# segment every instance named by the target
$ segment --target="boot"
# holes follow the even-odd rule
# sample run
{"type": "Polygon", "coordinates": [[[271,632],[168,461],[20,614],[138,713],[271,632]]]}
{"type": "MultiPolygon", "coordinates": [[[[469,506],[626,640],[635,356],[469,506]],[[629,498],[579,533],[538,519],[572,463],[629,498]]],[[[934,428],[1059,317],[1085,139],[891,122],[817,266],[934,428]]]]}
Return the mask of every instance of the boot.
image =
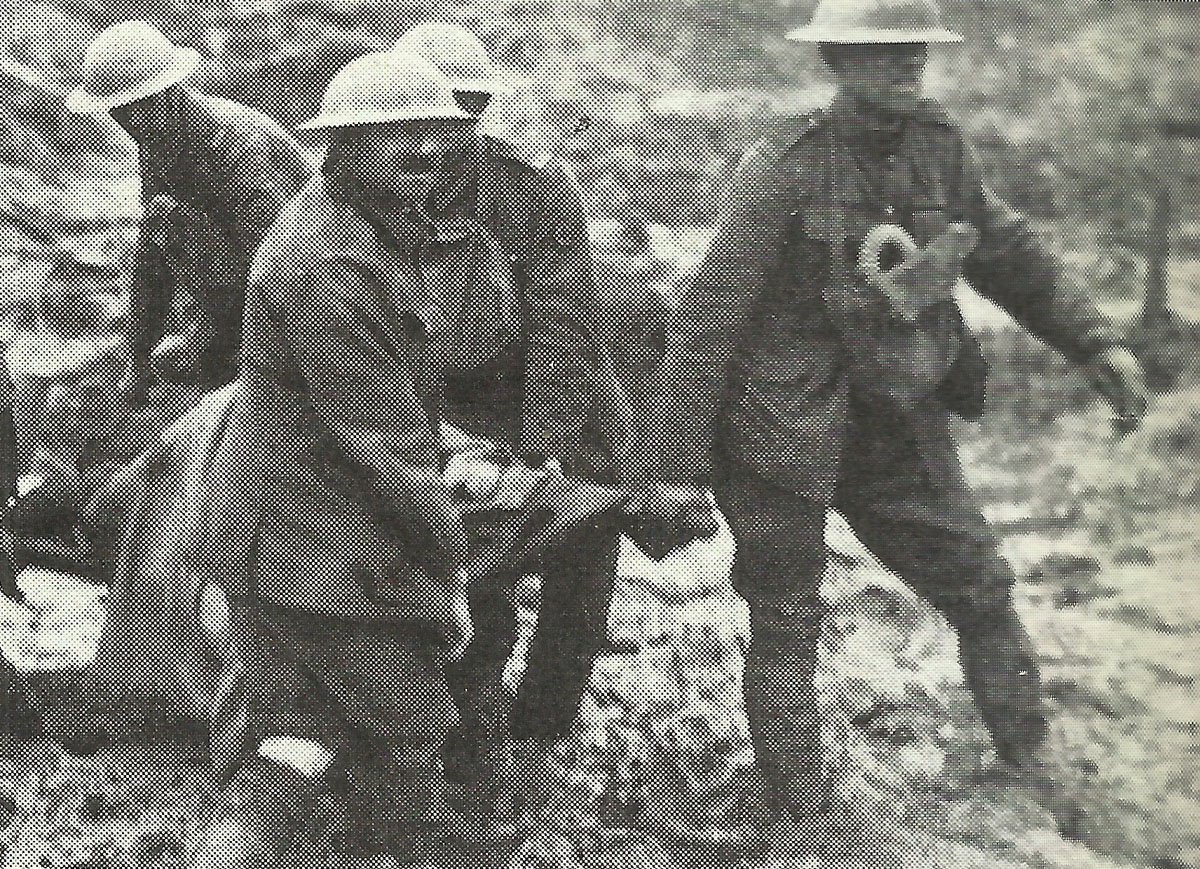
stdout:
{"type": "Polygon", "coordinates": [[[449,819],[451,836],[467,843],[483,844],[508,842],[516,837],[516,764],[507,707],[509,703],[507,691],[501,683],[488,686],[476,686],[460,699],[460,723],[448,732],[443,747],[443,763],[448,789],[447,800],[456,817],[449,819]]]}

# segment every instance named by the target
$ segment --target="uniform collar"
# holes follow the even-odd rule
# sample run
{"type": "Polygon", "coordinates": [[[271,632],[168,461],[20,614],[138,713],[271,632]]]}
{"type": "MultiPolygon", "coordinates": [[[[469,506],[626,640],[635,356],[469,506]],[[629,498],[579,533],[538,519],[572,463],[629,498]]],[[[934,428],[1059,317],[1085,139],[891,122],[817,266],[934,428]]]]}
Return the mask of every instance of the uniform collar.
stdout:
{"type": "Polygon", "coordinates": [[[867,158],[885,157],[897,153],[910,120],[902,116],[887,117],[867,115],[849,96],[839,93],[832,103],[829,112],[849,145],[867,158]]]}

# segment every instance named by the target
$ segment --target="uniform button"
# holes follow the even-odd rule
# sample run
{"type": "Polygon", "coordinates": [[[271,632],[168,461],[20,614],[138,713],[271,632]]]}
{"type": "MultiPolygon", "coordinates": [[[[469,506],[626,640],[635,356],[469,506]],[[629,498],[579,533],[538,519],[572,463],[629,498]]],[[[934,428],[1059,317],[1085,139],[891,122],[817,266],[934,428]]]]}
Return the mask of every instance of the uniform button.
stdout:
{"type": "Polygon", "coordinates": [[[885,214],[890,217],[895,214],[895,208],[891,205],[886,205],[883,210],[885,214]]]}

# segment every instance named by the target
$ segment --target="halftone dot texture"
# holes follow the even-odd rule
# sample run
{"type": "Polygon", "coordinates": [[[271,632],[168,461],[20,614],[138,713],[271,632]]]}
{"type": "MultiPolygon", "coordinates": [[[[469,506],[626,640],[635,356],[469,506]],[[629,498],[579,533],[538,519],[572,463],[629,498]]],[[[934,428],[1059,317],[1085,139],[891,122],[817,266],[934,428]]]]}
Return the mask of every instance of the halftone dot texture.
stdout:
{"type": "MultiPolygon", "coordinates": [[[[935,462],[914,467],[905,442],[851,438],[830,462],[824,417],[797,418],[806,398],[826,398],[818,344],[842,340],[789,319],[783,303],[739,333],[732,349],[754,360],[735,458],[752,466],[731,477],[722,497],[731,530],[655,565],[624,544],[607,620],[613,649],[599,654],[571,731],[527,777],[539,825],[517,852],[515,865],[733,865],[769,832],[764,866],[1197,866],[1195,602],[1196,396],[1190,217],[1195,200],[1194,15],[1187,4],[1078,4],[1055,11],[1018,1],[1004,6],[945,3],[943,22],[969,42],[930,58],[929,88],[948,104],[991,187],[1048,231],[1071,280],[1102,297],[1104,311],[1130,317],[1129,299],[1149,283],[1145,311],[1130,336],[1164,394],[1139,432],[1111,444],[1109,419],[1058,356],[967,295],[961,304],[992,362],[983,429],[960,432],[973,498],[935,462]],[[1032,681],[1041,670],[1051,736],[1020,776],[993,768],[989,729],[1034,738],[1039,730],[1032,681]],[[850,525],[903,583],[860,549],[838,517],[804,507],[795,488],[833,486],[850,525]],[[768,827],[770,783],[749,764],[755,751],[794,815],[768,827]],[[940,485],[952,504],[905,502],[940,485]],[[773,442],[743,435],[791,425],[773,442]],[[976,498],[999,546],[973,518],[976,498]],[[742,483],[766,480],[751,498],[742,483]]],[[[523,143],[506,200],[521,200],[537,230],[497,239],[522,264],[556,261],[590,246],[594,281],[582,320],[607,344],[649,454],[624,457],[651,471],[657,462],[704,474],[703,462],[656,449],[704,435],[709,393],[727,385],[706,343],[756,266],[750,261],[712,296],[696,295],[687,277],[740,188],[732,167],[773,118],[790,131],[828,89],[814,52],[784,44],[783,33],[808,21],[813,2],[787,12],[734,3],[717,7],[531,11],[447,8],[529,84],[489,107],[484,129],[523,143]],[[654,369],[662,356],[699,374],[667,381],[688,403],[664,399],[654,369]],[[578,191],[590,225],[563,229],[565,190],[578,191]]],[[[80,298],[111,294],[119,232],[101,229],[115,206],[89,192],[128,146],[103,125],[59,124],[42,84],[76,84],[90,29],[75,12],[18,8],[0,75],[17,99],[0,114],[5,249],[13,225],[16,283],[45,273],[55,292],[40,326],[12,345],[18,433],[70,459],[106,452],[129,460],[197,400],[191,387],[156,388],[149,411],[117,410],[119,360],[81,337],[112,327],[111,310],[80,298]],[[66,239],[69,256],[44,268],[35,228],[66,239]]],[[[105,729],[177,736],[179,711],[212,695],[223,643],[197,630],[194,603],[202,582],[177,562],[207,472],[206,449],[223,432],[228,404],[211,398],[166,437],[173,445],[116,500],[143,518],[136,595],[118,585],[105,600],[44,573],[25,572],[32,608],[3,607],[4,657],[51,670],[99,641],[124,684],[115,698],[72,676],[30,693],[49,730],[86,737],[105,729]],[[157,712],[167,692],[176,711],[157,712]]],[[[131,866],[182,865],[209,797],[178,748],[149,748],[138,742],[77,761],[42,746],[0,757],[0,833],[13,866],[104,859],[131,866]]],[[[324,85],[348,59],[390,46],[421,15],[371,3],[358,10],[321,3],[301,9],[265,5],[163,27],[179,43],[204,49],[199,87],[262,109],[287,131],[316,113],[324,85]]],[[[397,669],[369,662],[358,676],[319,618],[296,639],[316,640],[299,703],[274,705],[281,725],[337,741],[351,718],[403,733],[404,709],[437,718],[437,703],[394,699],[397,669]]],[[[233,235],[262,233],[301,182],[290,143],[248,121],[263,136],[221,158],[200,186],[243,204],[233,235]],[[264,189],[248,176],[288,179],[264,189]]],[[[358,422],[396,398],[371,382],[388,332],[371,331],[313,375],[323,399],[348,400],[358,422]]],[[[594,407],[590,355],[578,358],[555,308],[539,397],[569,420],[594,407]]],[[[338,826],[337,806],[312,806],[297,783],[248,771],[238,806],[288,806],[309,832],[338,826]]],[[[937,178],[943,141],[912,151],[915,196],[883,199],[905,222],[934,219],[948,202],[918,183],[937,178]]],[[[199,259],[194,241],[163,250],[171,283],[212,286],[214,263],[199,259]]],[[[297,551],[292,587],[327,599],[332,577],[320,546],[297,551]]],[[[506,666],[510,680],[525,667],[538,583],[526,580],[517,596],[518,652],[506,666]]],[[[479,359],[504,342],[503,319],[448,317],[449,332],[489,335],[466,356],[479,359]]],[[[606,458],[583,455],[599,420],[534,433],[580,449],[581,467],[605,467],[606,458]]],[[[884,218],[849,185],[840,191],[848,234],[884,218]]],[[[197,312],[230,337],[239,296],[221,291],[197,312]]],[[[362,455],[427,449],[422,438],[364,439],[362,455]]],[[[809,232],[787,242],[816,274],[827,245],[809,232]]],[[[240,680],[224,685],[223,735],[236,738],[240,680]]],[[[315,302],[338,300],[356,276],[344,273],[311,290],[315,302]]],[[[438,723],[412,726],[436,771],[438,723]]],[[[1020,274],[1034,259],[1009,252],[984,271],[1020,274]]],[[[1029,281],[1029,307],[1052,312],[1044,281],[1029,281]]],[[[465,288],[432,280],[422,288],[430,299],[454,298],[465,288]]],[[[479,313],[509,295],[505,282],[492,279],[479,313]]],[[[498,680],[503,636],[482,669],[498,680]]],[[[376,833],[397,833],[380,811],[376,833]]]]}

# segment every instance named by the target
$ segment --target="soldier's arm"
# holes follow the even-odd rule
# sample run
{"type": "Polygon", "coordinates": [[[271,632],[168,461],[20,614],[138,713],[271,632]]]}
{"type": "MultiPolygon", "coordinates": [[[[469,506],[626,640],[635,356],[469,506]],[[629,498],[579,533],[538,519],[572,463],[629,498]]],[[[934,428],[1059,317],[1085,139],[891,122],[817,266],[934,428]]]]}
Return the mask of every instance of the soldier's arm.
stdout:
{"type": "Polygon", "coordinates": [[[151,351],[162,333],[170,305],[168,289],[172,282],[161,253],[150,241],[150,221],[154,217],[146,212],[151,207],[152,183],[147,177],[146,161],[141,161],[141,201],[143,212],[139,225],[126,319],[126,328],[131,358],[131,368],[126,385],[129,391],[129,398],[136,407],[148,403],[150,385],[152,381],[151,351]]]}
{"type": "Polygon", "coordinates": [[[584,430],[595,401],[594,387],[599,343],[589,323],[595,306],[593,266],[581,193],[573,177],[563,165],[552,160],[538,170],[536,223],[525,283],[527,352],[525,396],[521,441],[523,451],[558,458],[569,472],[586,473],[584,430]]]}
{"type": "Polygon", "coordinates": [[[1025,328],[1076,363],[1085,363],[1101,350],[1120,344],[1121,336],[1112,323],[1101,314],[1089,297],[1064,282],[1059,265],[1038,239],[1025,219],[994,194],[983,182],[976,162],[967,146],[959,140],[958,145],[959,174],[966,210],[965,218],[980,230],[980,243],[964,264],[964,275],[974,288],[1004,308],[1025,328]]]}
{"type": "Polygon", "coordinates": [[[655,417],[661,429],[651,435],[660,443],[660,476],[669,483],[709,485],[713,424],[727,384],[729,366],[749,318],[772,270],[778,266],[781,246],[790,214],[788,193],[781,181],[774,152],[764,143],[747,150],[720,196],[725,204],[716,234],[698,266],[686,278],[668,330],[668,348],[655,377],[655,390],[662,412],[655,417]]]}
{"type": "Polygon", "coordinates": [[[418,395],[413,343],[363,301],[373,298],[374,290],[359,271],[346,265],[329,263],[296,278],[287,301],[277,313],[317,415],[339,449],[359,471],[384,520],[396,536],[410,544],[414,557],[437,575],[448,575],[466,559],[466,538],[460,515],[441,474],[438,434],[418,395]]]}

